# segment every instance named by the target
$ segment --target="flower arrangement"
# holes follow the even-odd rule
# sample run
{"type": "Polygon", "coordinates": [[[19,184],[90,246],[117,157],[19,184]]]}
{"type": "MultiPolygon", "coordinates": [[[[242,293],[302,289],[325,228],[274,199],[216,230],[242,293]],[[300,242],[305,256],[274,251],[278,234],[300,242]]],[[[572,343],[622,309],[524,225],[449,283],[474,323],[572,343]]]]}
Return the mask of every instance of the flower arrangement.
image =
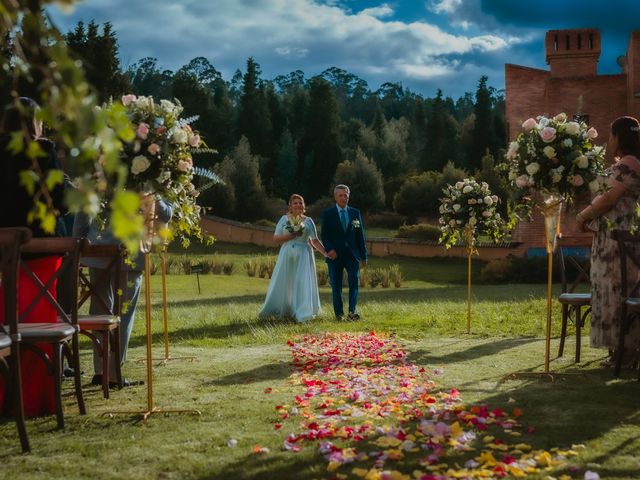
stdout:
{"type": "Polygon", "coordinates": [[[465,242],[467,248],[471,248],[477,234],[483,234],[497,240],[503,236],[504,222],[496,208],[500,200],[496,195],[492,195],[486,182],[479,183],[474,179],[465,179],[453,185],[449,185],[443,190],[444,196],[441,200],[439,211],[441,215],[439,221],[441,232],[439,242],[444,244],[447,249],[461,241],[465,242]]]}
{"type": "Polygon", "coordinates": [[[358,219],[354,219],[352,222],[352,226],[354,229],[358,229],[361,228],[361,224],[359,220],[358,219]]]}
{"type": "Polygon", "coordinates": [[[285,229],[291,233],[296,234],[301,234],[304,230],[305,226],[303,218],[300,216],[296,216],[290,215],[287,217],[287,221],[285,225],[285,229]]]}
{"type": "MultiPolygon", "coordinates": [[[[529,118],[522,125],[523,130],[509,146],[506,156],[509,168],[509,178],[518,193],[540,192],[544,195],[555,195],[561,197],[566,203],[571,203],[576,196],[589,192],[594,193],[601,188],[597,178],[604,174],[604,147],[594,145],[593,141],[598,135],[597,130],[580,120],[568,121],[566,113],[560,113],[552,117],[538,116],[537,119],[529,118]]],[[[525,209],[530,212],[531,202],[526,201],[525,209]]]]}
{"type": "Polygon", "coordinates": [[[193,153],[216,152],[207,147],[197,132],[189,124],[198,117],[179,119],[183,109],[178,101],[160,100],[159,104],[151,97],[129,95],[122,96],[121,102],[136,134],[132,141],[124,144],[121,154],[122,159],[129,170],[125,187],[129,190],[155,195],[173,204],[174,211],[168,237],[178,236],[185,245],[189,243],[188,237],[193,236],[201,238],[200,221],[200,207],[195,203],[200,191],[193,185],[194,169],[192,157],[193,153]]]}

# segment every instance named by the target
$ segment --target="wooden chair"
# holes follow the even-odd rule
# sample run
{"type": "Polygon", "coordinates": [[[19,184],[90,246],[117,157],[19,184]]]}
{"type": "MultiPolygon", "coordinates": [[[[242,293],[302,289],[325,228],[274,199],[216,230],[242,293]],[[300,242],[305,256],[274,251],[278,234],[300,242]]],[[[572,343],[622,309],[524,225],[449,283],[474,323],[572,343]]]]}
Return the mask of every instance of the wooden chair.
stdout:
{"type": "Polygon", "coordinates": [[[4,325],[0,325],[0,368],[5,380],[5,405],[13,410],[23,453],[30,451],[30,447],[26,429],[23,402],[20,356],[20,346],[21,340],[18,330],[18,315],[17,311],[18,301],[18,268],[20,256],[20,246],[31,239],[31,232],[25,228],[1,228],[0,233],[0,253],[1,283],[4,294],[4,325]]]}
{"type": "Polygon", "coordinates": [[[109,398],[110,365],[108,352],[111,351],[115,360],[115,371],[118,387],[122,389],[122,378],[120,362],[120,325],[121,299],[119,282],[122,262],[124,255],[124,250],[119,244],[90,244],[86,242],[83,248],[80,261],[81,265],[88,259],[103,259],[106,263],[106,268],[100,269],[100,276],[92,282],[88,274],[81,269],[79,273],[79,279],[81,291],[78,301],[78,309],[90,298],[99,303],[105,314],[90,314],[78,316],[78,323],[80,327],[80,332],[90,338],[102,360],[102,388],[104,398],[109,398]],[[110,284],[113,292],[113,301],[104,298],[96,292],[96,287],[103,283],[110,284]]]}
{"type": "MultiPolygon", "coordinates": [[[[621,269],[621,324],[619,332],[619,338],[614,375],[619,376],[622,366],[625,338],[629,331],[634,320],[640,319],[640,274],[633,278],[631,276],[633,269],[636,273],[640,272],[640,233],[633,234],[627,231],[622,231],[618,230],[613,232],[613,238],[617,240],[618,244],[621,269]],[[635,265],[635,269],[630,268],[635,265]]],[[[640,371],[638,378],[640,382],[640,371]]]]}
{"type": "Polygon", "coordinates": [[[565,339],[567,335],[568,320],[572,320],[575,327],[576,340],[575,363],[580,362],[581,340],[581,333],[587,318],[591,312],[591,293],[577,293],[576,290],[580,284],[586,283],[589,284],[590,280],[589,274],[590,264],[589,260],[581,262],[578,256],[565,254],[561,245],[558,249],[558,255],[560,267],[562,292],[557,299],[562,306],[562,321],[560,341],[558,357],[562,357],[564,352],[565,339]],[[574,270],[577,274],[573,282],[569,283],[567,277],[569,270],[574,270]]]}
{"type": "Polygon", "coordinates": [[[78,342],[77,303],[73,302],[71,312],[66,312],[48,290],[67,267],[71,273],[73,292],[78,290],[78,273],[80,251],[85,240],[78,238],[56,238],[34,238],[22,247],[23,258],[25,253],[46,256],[59,256],[63,258],[60,268],[48,278],[40,279],[25,262],[21,262],[21,267],[32,280],[38,288],[38,294],[20,316],[18,327],[24,347],[38,354],[47,366],[49,373],[53,375],[55,394],[57,424],[59,429],[64,428],[64,419],[62,403],[62,356],[66,353],[71,369],[73,367],[75,392],[80,414],[86,414],[81,385],[78,342]],[[22,323],[23,319],[28,316],[42,298],[46,299],[58,312],[58,321],[54,323],[22,323]],[[51,345],[53,352],[52,359],[36,346],[41,343],[51,345]]]}

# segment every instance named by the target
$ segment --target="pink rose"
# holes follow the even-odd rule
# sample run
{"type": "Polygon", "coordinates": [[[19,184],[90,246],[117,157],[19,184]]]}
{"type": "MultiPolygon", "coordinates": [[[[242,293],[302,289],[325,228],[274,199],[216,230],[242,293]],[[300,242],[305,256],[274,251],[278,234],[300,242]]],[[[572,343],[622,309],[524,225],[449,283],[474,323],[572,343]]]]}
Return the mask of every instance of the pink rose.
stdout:
{"type": "Polygon", "coordinates": [[[556,135],[556,129],[555,129],[551,127],[544,127],[540,132],[540,136],[542,140],[546,143],[550,143],[551,142],[555,139],[556,135]]]}
{"type": "Polygon", "coordinates": [[[147,151],[152,155],[157,155],[160,151],[161,150],[160,146],[155,143],[153,143],[148,146],[147,151]]]}
{"type": "Polygon", "coordinates": [[[592,127],[587,130],[587,135],[590,139],[594,139],[597,138],[598,134],[597,130],[593,127],[592,127]]]}
{"type": "Polygon", "coordinates": [[[536,119],[530,118],[523,122],[522,127],[525,131],[529,131],[536,127],[537,125],[536,119]]]}
{"type": "Polygon", "coordinates": [[[150,130],[149,125],[143,122],[141,122],[138,126],[136,130],[136,133],[137,137],[143,140],[147,139],[150,130]]]}
{"type": "Polygon", "coordinates": [[[160,135],[164,134],[167,130],[167,128],[163,125],[162,125],[157,128],[156,127],[156,132],[159,136],[160,135]]]}
{"type": "Polygon", "coordinates": [[[127,106],[133,102],[137,99],[136,95],[130,94],[126,94],[128,95],[123,95],[121,98],[121,103],[125,106],[127,106]]]}
{"type": "Polygon", "coordinates": [[[584,180],[582,176],[580,175],[574,175],[572,178],[571,176],[570,183],[573,185],[577,187],[581,186],[584,184],[584,180]]]}
{"type": "Polygon", "coordinates": [[[177,167],[178,170],[182,172],[186,172],[191,168],[191,164],[188,162],[183,160],[179,160],[177,167]]]}
{"type": "Polygon", "coordinates": [[[196,134],[197,135],[194,135],[190,136],[188,142],[191,147],[197,147],[200,145],[201,141],[201,140],[200,136],[196,134]]]}
{"type": "Polygon", "coordinates": [[[522,188],[527,187],[529,183],[527,175],[522,175],[518,177],[517,177],[515,181],[517,187],[522,188]]]}

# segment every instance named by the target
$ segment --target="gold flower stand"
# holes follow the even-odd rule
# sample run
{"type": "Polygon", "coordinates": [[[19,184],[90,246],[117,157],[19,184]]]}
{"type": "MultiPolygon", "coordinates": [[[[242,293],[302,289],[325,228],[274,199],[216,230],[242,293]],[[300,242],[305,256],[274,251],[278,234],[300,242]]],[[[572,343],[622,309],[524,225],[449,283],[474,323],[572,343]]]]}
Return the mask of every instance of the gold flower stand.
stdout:
{"type": "Polygon", "coordinates": [[[464,238],[467,257],[468,276],[467,289],[467,334],[471,334],[471,316],[472,294],[471,280],[472,266],[472,254],[478,254],[478,252],[474,247],[473,227],[467,225],[464,232],[464,238]]]}

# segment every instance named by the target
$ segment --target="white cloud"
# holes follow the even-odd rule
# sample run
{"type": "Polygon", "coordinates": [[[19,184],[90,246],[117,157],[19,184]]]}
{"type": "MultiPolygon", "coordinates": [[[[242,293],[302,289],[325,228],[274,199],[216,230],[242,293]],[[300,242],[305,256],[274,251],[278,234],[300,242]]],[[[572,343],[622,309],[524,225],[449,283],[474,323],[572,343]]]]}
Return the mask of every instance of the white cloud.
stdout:
{"type": "MultiPolygon", "coordinates": [[[[72,16],[68,17],[54,11],[54,20],[65,30],[71,29],[78,20],[103,22],[110,21],[118,35],[122,60],[125,67],[145,56],[157,57],[160,67],[176,70],[196,56],[205,56],[227,79],[251,56],[260,63],[265,79],[300,68],[308,75],[314,75],[331,66],[337,66],[362,76],[366,73],[380,77],[387,75],[382,81],[402,81],[406,78],[438,78],[445,74],[453,74],[463,68],[460,63],[442,58],[478,52],[489,52],[508,47],[514,40],[493,35],[468,35],[445,31],[436,25],[421,21],[409,23],[387,18],[394,15],[394,9],[386,3],[354,13],[340,4],[329,4],[313,0],[217,0],[213,2],[198,0],[158,0],[151,2],[144,0],[93,0],[78,4],[72,16]]],[[[447,11],[456,8],[463,0],[439,0],[432,7],[447,11]]]]}
{"type": "Polygon", "coordinates": [[[464,0],[432,0],[427,6],[430,10],[436,13],[444,13],[451,14],[455,12],[462,4],[464,0]]]}
{"type": "Polygon", "coordinates": [[[374,17],[378,18],[382,18],[391,16],[394,14],[394,10],[387,4],[380,5],[382,6],[364,9],[357,14],[361,15],[365,15],[374,17]]]}

